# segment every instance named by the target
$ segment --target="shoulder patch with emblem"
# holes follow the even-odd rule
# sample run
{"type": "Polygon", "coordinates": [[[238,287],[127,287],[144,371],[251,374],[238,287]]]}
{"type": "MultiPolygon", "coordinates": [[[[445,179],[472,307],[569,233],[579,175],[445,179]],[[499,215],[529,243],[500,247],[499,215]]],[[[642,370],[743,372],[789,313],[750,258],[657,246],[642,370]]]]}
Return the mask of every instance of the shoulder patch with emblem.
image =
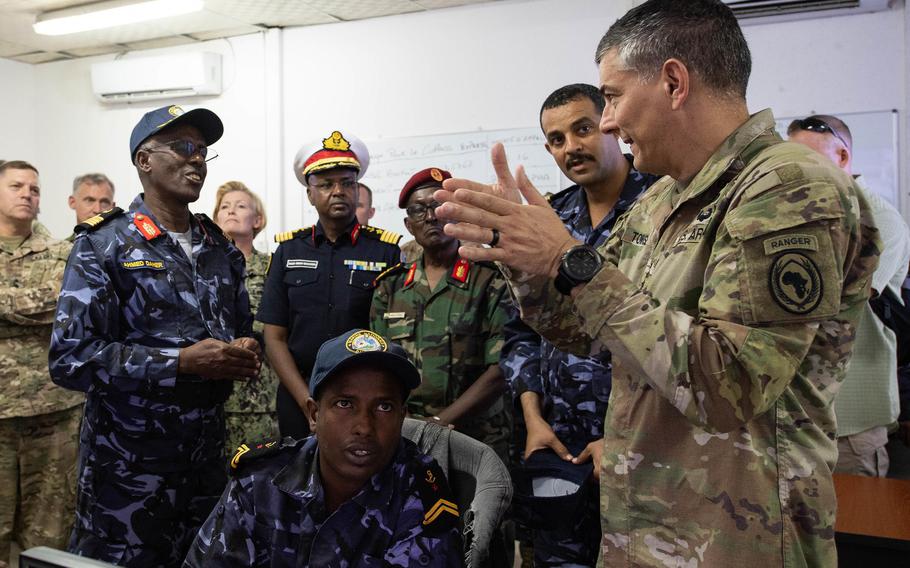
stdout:
{"type": "Polygon", "coordinates": [[[115,218],[123,213],[123,209],[119,207],[114,207],[87,219],[75,226],[74,231],[77,234],[82,232],[95,230],[111,219],[115,218]]]}
{"type": "Polygon", "coordinates": [[[406,272],[408,268],[404,263],[399,263],[387,269],[376,276],[373,282],[374,287],[382,280],[389,277],[402,273],[406,272]]]}
{"type": "Polygon", "coordinates": [[[776,257],[772,264],[769,276],[771,293],[772,297],[777,304],[786,311],[795,314],[806,314],[813,311],[821,301],[823,285],[819,269],[813,260],[799,252],[786,252],[776,257]]]}
{"type": "Polygon", "coordinates": [[[313,232],[313,226],[309,227],[303,228],[292,231],[281,232],[276,234],[274,238],[276,243],[281,243],[292,239],[296,237],[307,237],[313,232]]]}
{"type": "Polygon", "coordinates": [[[442,534],[458,524],[460,513],[459,508],[449,488],[445,475],[437,463],[434,461],[428,464],[422,464],[415,472],[419,493],[424,510],[422,524],[425,534],[442,534]]]}
{"type": "Polygon", "coordinates": [[[230,462],[230,468],[232,472],[237,471],[241,466],[264,457],[278,453],[282,447],[280,440],[269,440],[256,443],[243,443],[238,447],[236,452],[230,462]]]}
{"type": "Polygon", "coordinates": [[[360,234],[379,241],[397,246],[402,237],[400,234],[371,226],[362,226],[361,229],[360,234]]]}

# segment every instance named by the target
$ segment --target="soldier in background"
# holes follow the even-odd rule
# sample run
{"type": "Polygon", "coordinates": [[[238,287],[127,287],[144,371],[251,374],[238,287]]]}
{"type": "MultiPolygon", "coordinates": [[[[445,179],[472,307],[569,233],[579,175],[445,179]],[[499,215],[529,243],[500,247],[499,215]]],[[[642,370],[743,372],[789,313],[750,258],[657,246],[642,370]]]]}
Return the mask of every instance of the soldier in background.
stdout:
{"type": "Polygon", "coordinates": [[[173,105],[147,112],[132,130],[129,151],[144,192],[134,199],[128,212],[115,208],[80,224],[64,277],[49,354],[51,376],[58,385],[88,393],[81,433],[76,525],[68,549],[80,555],[124,566],[179,566],[204,519],[208,516],[225,484],[223,404],[231,392],[232,380],[255,379],[259,368],[259,343],[250,337],[252,318],[244,282],[244,263],[242,254],[206,215],[190,213],[189,204],[198,200],[207,172],[207,160],[215,157],[209,147],[220,138],[224,128],[218,116],[205,108],[186,111],[173,105]]]}
{"type": "Polygon", "coordinates": [[[881,247],[869,208],[855,184],[823,157],[800,145],[780,141],[770,109],[750,116],[745,99],[751,63],[748,46],[732,10],[719,0],[649,0],[625,13],[603,36],[595,55],[606,105],[599,128],[630,144],[636,170],[667,175],[653,185],[614,227],[612,235],[600,250],[576,241],[522,171],[512,177],[501,144],[494,147],[497,186],[453,179],[435,197],[443,202],[439,215],[459,223],[446,225],[446,233],[467,241],[497,244],[489,249],[462,247],[460,254],[475,260],[497,260],[509,265],[509,282],[521,305],[522,319],[558,347],[579,354],[612,353],[613,387],[606,418],[601,476],[602,565],[607,566],[703,565],[708,566],[836,566],[835,527],[836,498],[832,474],[837,454],[833,401],[850,359],[854,337],[881,247]]]}
{"type": "Polygon", "coordinates": [[[368,226],[370,220],[375,214],[375,208],[373,205],[373,199],[372,190],[365,184],[358,182],[359,189],[356,207],[356,217],[361,226],[368,226]]]}
{"type": "MultiPolygon", "coordinates": [[[[68,206],[76,213],[76,225],[90,218],[117,205],[114,200],[114,183],[105,175],[101,173],[88,173],[74,178],[72,194],[68,198],[68,206]]],[[[75,233],[67,240],[73,241],[75,233]]]]}
{"type": "Polygon", "coordinates": [[[0,163],[0,442],[0,567],[8,566],[12,541],[23,550],[34,546],[65,547],[73,519],[78,432],[84,397],[56,386],[48,379],[47,356],[55,307],[70,246],[67,242],[51,239],[46,232],[33,229],[40,202],[39,172],[27,162],[14,160],[0,163]]]}
{"type": "MultiPolygon", "coordinates": [[[[506,329],[502,365],[513,394],[521,409],[527,434],[521,444],[525,460],[538,451],[551,451],[564,460],[574,462],[576,468],[589,463],[599,464],[603,446],[603,423],[611,388],[611,354],[606,350],[590,357],[574,355],[561,350],[516,319],[506,329]]],[[[605,105],[604,97],[593,85],[573,84],[559,88],[548,96],[542,104],[539,118],[547,149],[563,172],[575,185],[547,198],[573,238],[597,248],[607,240],[616,221],[657,178],[637,171],[632,165],[632,156],[622,154],[615,136],[599,131],[599,121],[605,105]]],[[[593,566],[596,561],[601,532],[596,499],[588,499],[589,508],[579,511],[570,518],[550,523],[533,533],[534,566],[593,566]]],[[[580,490],[597,496],[596,467],[588,487],[580,490]]],[[[539,512],[553,521],[553,510],[539,512]]]]}
{"type": "MultiPolygon", "coordinates": [[[[895,333],[875,314],[870,303],[866,302],[863,315],[856,333],[854,354],[835,403],[838,431],[838,458],[835,473],[886,477],[889,467],[888,444],[888,429],[898,420],[899,410],[897,346],[895,333]]],[[[869,189],[863,176],[853,174],[853,138],[847,125],[837,117],[826,115],[813,115],[804,119],[792,121],[787,132],[790,141],[805,145],[826,157],[847,174],[852,176],[867,201],[883,242],[879,264],[872,277],[872,289],[877,293],[884,293],[887,287],[899,299],[910,256],[910,230],[899,212],[883,198],[869,189]]]]}
{"type": "Polygon", "coordinates": [[[464,565],[458,510],[440,465],[401,435],[407,397],[422,379],[402,348],[370,331],[352,330],[320,346],[308,387],[313,396],[306,401],[313,436],[303,440],[272,441],[250,447],[242,445],[231,463],[231,480],[218,505],[203,527],[186,560],[185,567],[250,566],[410,566],[455,567],[464,565]]]}
{"type": "MultiPolygon", "coordinates": [[[[266,213],[261,199],[240,181],[230,181],[218,187],[212,218],[245,256],[246,264],[246,286],[250,301],[251,312],[255,313],[259,306],[270,256],[253,248],[253,240],[265,227],[267,222],[266,213]]],[[[226,438],[225,449],[226,455],[232,455],[242,442],[252,442],[278,437],[275,393],[279,382],[268,362],[263,360],[258,379],[234,383],[234,390],[225,405],[226,438]]],[[[253,323],[253,334],[261,340],[263,324],[257,321],[253,323]]]]}

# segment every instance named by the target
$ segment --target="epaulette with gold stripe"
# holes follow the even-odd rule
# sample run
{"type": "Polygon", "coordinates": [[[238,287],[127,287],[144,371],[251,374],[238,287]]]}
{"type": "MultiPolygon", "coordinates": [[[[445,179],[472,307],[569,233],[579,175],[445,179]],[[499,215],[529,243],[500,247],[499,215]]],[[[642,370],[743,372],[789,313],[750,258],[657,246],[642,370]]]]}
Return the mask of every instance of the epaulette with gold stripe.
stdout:
{"type": "Polygon", "coordinates": [[[119,207],[114,207],[87,219],[75,226],[74,231],[76,233],[95,230],[111,219],[115,218],[123,213],[123,209],[119,207]]]}
{"type": "Polygon", "coordinates": [[[398,245],[399,242],[402,238],[400,234],[371,226],[361,226],[361,234],[388,244],[398,245]]]}
{"type": "Polygon", "coordinates": [[[279,440],[267,440],[262,442],[253,444],[242,443],[238,448],[230,463],[230,468],[236,470],[242,464],[256,458],[272,454],[276,452],[280,449],[279,440]]]}
{"type": "Polygon", "coordinates": [[[403,263],[399,263],[381,272],[373,281],[373,285],[374,287],[383,279],[387,277],[392,276],[396,274],[405,272],[409,266],[403,263]]]}
{"type": "Polygon", "coordinates": [[[310,235],[313,229],[313,226],[299,229],[292,231],[281,232],[276,234],[274,238],[276,243],[281,243],[289,240],[299,236],[306,237],[310,235]]]}

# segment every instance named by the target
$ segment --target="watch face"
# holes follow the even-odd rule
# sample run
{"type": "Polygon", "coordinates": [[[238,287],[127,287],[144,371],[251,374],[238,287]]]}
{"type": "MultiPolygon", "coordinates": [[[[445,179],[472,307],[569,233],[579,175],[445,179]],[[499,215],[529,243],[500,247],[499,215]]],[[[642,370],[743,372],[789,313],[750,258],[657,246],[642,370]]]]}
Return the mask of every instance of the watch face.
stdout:
{"type": "Polygon", "coordinates": [[[568,276],[573,279],[580,281],[588,281],[597,273],[602,263],[602,259],[596,251],[586,247],[573,250],[566,258],[565,268],[568,276]]]}

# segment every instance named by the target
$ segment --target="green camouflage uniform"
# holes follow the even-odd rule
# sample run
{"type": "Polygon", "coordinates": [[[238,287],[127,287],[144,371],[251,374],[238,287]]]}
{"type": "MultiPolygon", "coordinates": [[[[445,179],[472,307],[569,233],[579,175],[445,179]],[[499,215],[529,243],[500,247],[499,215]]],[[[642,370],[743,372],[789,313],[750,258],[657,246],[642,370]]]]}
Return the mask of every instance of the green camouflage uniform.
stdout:
{"type": "Polygon", "coordinates": [[[51,239],[45,228],[37,224],[32,234],[17,247],[0,244],[0,392],[0,537],[0,566],[5,566],[10,554],[11,542],[15,539],[22,549],[41,545],[64,548],[74,519],[76,467],[79,425],[84,395],[58,387],[51,382],[47,366],[51,329],[63,273],[71,244],[51,239]]]}
{"type": "MultiPolygon", "coordinates": [[[[431,291],[423,268],[423,251],[412,264],[393,269],[380,276],[372,301],[370,319],[373,330],[399,344],[410,354],[422,376],[422,384],[412,392],[408,401],[408,410],[411,416],[427,417],[436,415],[458,398],[489,366],[498,364],[503,341],[502,329],[511,308],[511,301],[506,284],[499,270],[493,266],[459,260],[448,275],[438,282],[435,289],[431,291]]],[[[505,395],[494,402],[487,411],[458,425],[458,430],[492,447],[502,459],[506,460],[511,428],[511,411],[505,395]]]]}
{"type": "MultiPolygon", "coordinates": [[[[232,457],[242,442],[252,442],[277,438],[276,397],[278,378],[266,361],[263,362],[258,380],[235,381],[232,394],[225,404],[226,428],[225,452],[232,457]]],[[[253,250],[246,264],[246,285],[250,300],[251,312],[255,314],[258,309],[269,262],[270,255],[253,250]]],[[[254,334],[261,336],[264,324],[255,320],[253,326],[254,334]]]]}
{"type": "Polygon", "coordinates": [[[831,474],[837,457],[833,400],[850,357],[856,329],[881,246],[867,206],[851,180],[825,158],[800,145],[780,142],[770,110],[758,113],[733,133],[685,188],[668,177],[656,183],[617,225],[602,249],[607,264],[572,300],[558,293],[549,280],[516,272],[510,281],[521,302],[523,318],[560,347],[581,354],[607,349],[613,353],[614,383],[606,419],[604,456],[601,466],[602,563],[606,566],[836,566],[834,537],[836,500],[831,474]]]}

